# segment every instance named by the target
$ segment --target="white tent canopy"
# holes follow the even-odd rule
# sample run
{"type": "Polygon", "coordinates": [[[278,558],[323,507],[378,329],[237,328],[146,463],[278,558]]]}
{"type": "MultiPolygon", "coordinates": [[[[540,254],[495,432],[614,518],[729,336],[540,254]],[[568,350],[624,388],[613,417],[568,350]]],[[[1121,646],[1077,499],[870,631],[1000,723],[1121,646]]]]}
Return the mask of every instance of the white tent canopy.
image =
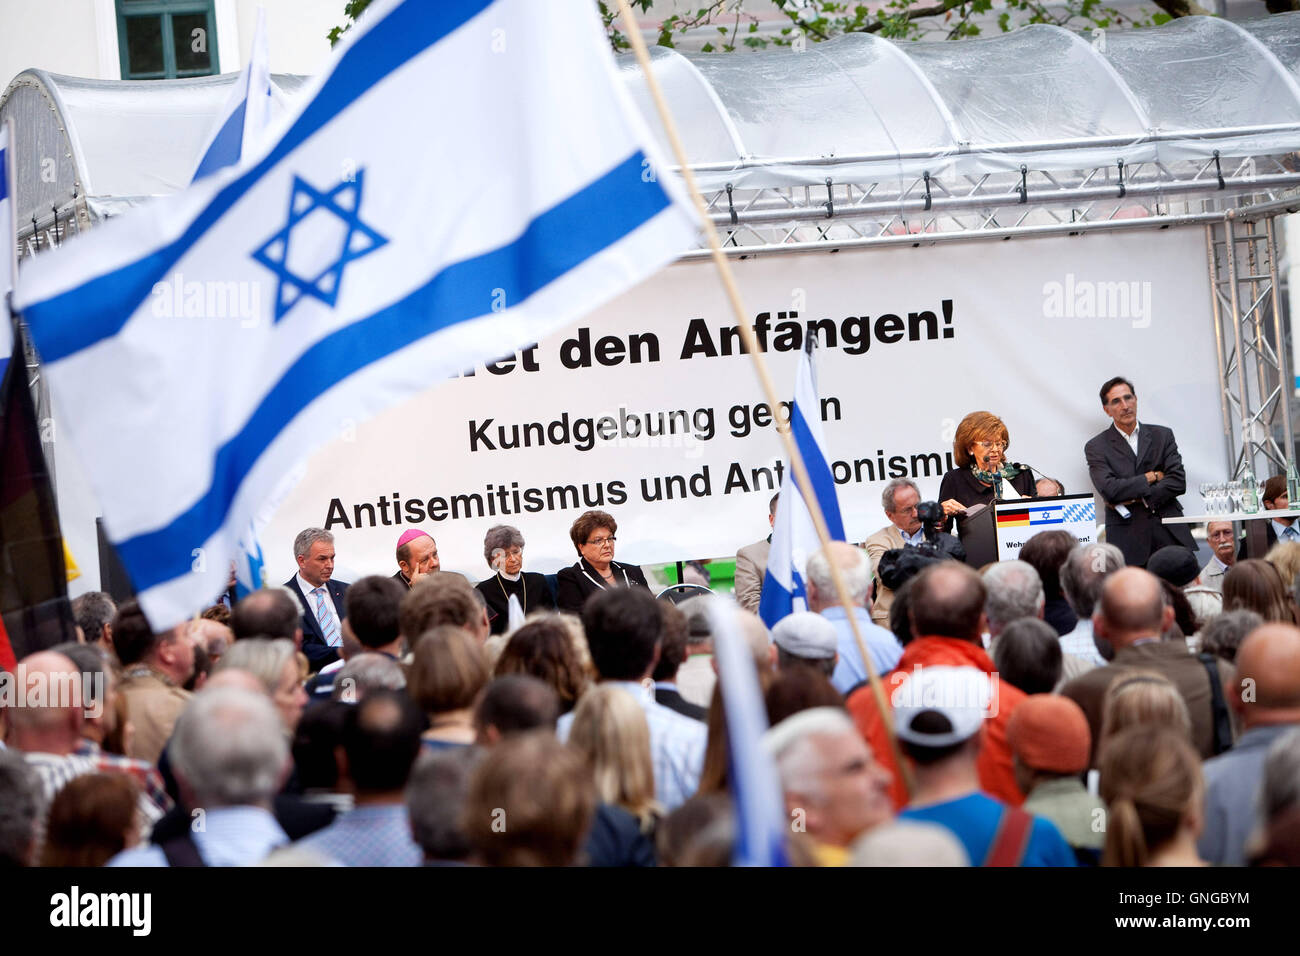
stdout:
{"type": "MultiPolygon", "coordinates": [[[[923,175],[944,179],[1036,171],[1077,170],[1204,159],[1284,154],[1300,148],[1300,12],[1241,22],[1202,17],[1180,19],[1158,28],[1100,33],[1089,39],[1054,26],[1032,25],[1005,35],[951,42],[895,42],[862,33],[804,47],[729,54],[687,54],[656,47],[652,60],[704,189],[761,189],[837,183],[910,182],[923,175]]],[[[64,217],[79,228],[149,197],[176,191],[187,182],[236,75],[171,81],[118,82],[71,78],[29,69],[14,79],[0,100],[0,118],[15,119],[20,235],[64,217]]],[[[655,134],[664,138],[639,67],[629,55],[619,58],[625,82],[655,134]]],[[[276,75],[276,89],[292,96],[305,78],[276,75]]]]}
{"type": "MultiPolygon", "coordinates": [[[[890,174],[980,174],[1028,165],[1031,169],[1079,169],[1123,159],[1128,164],[1159,159],[1288,151],[1300,145],[1300,13],[1238,23],[1207,17],[1182,18],[1159,28],[1099,33],[1090,40],[1055,26],[1035,25],[995,37],[938,43],[897,43],[866,34],[853,34],[794,51],[786,49],[748,54],[682,54],[661,47],[654,51],[654,66],[681,129],[690,162],[703,176],[706,188],[820,184],[826,179],[863,181],[890,174]]],[[[654,117],[643,75],[632,56],[620,57],[627,82],[644,114],[654,117]]]]}
{"type": "MultiPolygon", "coordinates": [[[[177,191],[190,183],[199,158],[238,74],[169,81],[109,81],[62,76],[29,69],[14,79],[0,100],[0,121],[12,117],[15,126],[16,186],[20,236],[30,231],[33,215],[44,225],[51,220],[53,210],[66,217],[74,207],[93,219],[102,219],[144,199],[177,191]]],[[[292,94],[306,81],[302,76],[273,76],[273,84],[280,94],[292,94]]],[[[286,95],[273,99],[273,113],[285,110],[286,95]]],[[[85,224],[85,215],[79,215],[77,229],[85,224]]]]}

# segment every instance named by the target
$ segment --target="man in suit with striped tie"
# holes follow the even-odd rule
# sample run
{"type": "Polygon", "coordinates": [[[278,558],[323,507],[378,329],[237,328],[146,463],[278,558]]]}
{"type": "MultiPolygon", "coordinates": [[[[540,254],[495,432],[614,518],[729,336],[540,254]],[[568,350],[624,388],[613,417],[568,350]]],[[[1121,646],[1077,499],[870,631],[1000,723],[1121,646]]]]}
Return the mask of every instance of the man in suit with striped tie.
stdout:
{"type": "Polygon", "coordinates": [[[344,596],[349,584],[332,580],[335,552],[333,534],[318,528],[307,528],[295,538],[294,551],[299,570],[286,584],[297,596],[302,606],[302,651],[309,658],[313,672],[338,659],[342,638],[341,623],[345,615],[344,596]]]}

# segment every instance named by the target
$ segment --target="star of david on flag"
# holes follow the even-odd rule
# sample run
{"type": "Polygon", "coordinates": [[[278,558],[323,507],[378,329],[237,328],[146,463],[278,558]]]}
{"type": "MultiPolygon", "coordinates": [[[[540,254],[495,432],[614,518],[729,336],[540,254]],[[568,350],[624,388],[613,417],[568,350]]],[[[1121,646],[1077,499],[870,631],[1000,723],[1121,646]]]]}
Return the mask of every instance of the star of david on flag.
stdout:
{"type": "Polygon", "coordinates": [[[233,165],[206,174],[187,189],[96,227],[63,248],[35,257],[22,274],[15,299],[28,322],[68,439],[95,468],[90,476],[111,538],[156,631],[182,622],[223,590],[241,537],[302,461],[346,429],[475,365],[544,339],[657,271],[695,243],[696,226],[679,184],[661,159],[620,75],[591,0],[375,0],[281,122],[233,165]],[[185,309],[173,304],[167,289],[184,287],[185,309]],[[412,122],[413,104],[437,123],[412,122]],[[497,42],[503,25],[509,25],[510,43],[497,42]]]}
{"type": "Polygon", "coordinates": [[[354,180],[345,179],[328,192],[319,191],[299,176],[294,176],[287,221],[283,227],[251,254],[253,258],[276,274],[279,280],[275,301],[275,321],[279,322],[303,295],[309,295],[332,308],[336,304],[345,265],[384,246],[388,240],[359,219],[365,170],[358,170],[354,180]],[[296,274],[293,266],[304,267],[301,263],[290,264],[291,250],[290,245],[295,230],[331,231],[340,234],[337,252],[321,271],[306,275],[296,274]]]}

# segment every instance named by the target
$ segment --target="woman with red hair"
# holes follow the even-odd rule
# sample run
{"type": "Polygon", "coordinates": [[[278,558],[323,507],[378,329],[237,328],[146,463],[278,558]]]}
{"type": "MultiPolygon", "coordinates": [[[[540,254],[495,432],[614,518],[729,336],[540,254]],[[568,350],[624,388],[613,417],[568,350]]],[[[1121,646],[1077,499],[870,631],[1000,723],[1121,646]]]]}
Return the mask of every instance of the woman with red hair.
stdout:
{"type": "Polygon", "coordinates": [[[976,504],[991,504],[995,498],[1033,497],[1035,493],[1035,479],[1030,469],[1013,466],[1007,463],[1005,453],[1009,446],[1009,433],[1003,421],[988,411],[976,411],[964,417],[956,431],[953,448],[956,467],[943,477],[939,495],[947,522],[946,529],[951,531],[957,517],[976,504]]]}

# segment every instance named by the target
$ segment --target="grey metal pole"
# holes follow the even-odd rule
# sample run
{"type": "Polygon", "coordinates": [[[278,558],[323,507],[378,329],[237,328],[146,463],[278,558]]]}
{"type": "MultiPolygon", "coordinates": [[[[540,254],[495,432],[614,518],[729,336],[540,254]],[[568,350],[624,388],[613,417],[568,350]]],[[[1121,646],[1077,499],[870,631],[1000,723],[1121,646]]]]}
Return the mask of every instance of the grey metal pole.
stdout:
{"type": "MultiPolygon", "coordinates": [[[[1092,200],[1110,200],[1119,198],[1116,186],[1107,185],[1077,189],[1036,190],[1031,196],[1033,207],[1020,203],[1016,191],[1009,189],[1005,193],[955,197],[932,196],[927,207],[927,201],[922,195],[835,205],[835,220],[845,220],[879,214],[894,214],[960,210],[980,210],[998,207],[1013,209],[1039,208],[1056,203],[1082,203],[1092,200]]],[[[746,204],[745,211],[737,211],[737,224],[772,224],[797,221],[826,221],[825,206],[812,204],[807,187],[802,187],[805,191],[804,207],[794,208],[780,199],[758,199],[746,204]]],[[[1198,180],[1175,183],[1140,183],[1126,185],[1125,197],[1135,200],[1148,197],[1159,198],[1213,192],[1213,182],[1198,180]]],[[[1287,173],[1256,177],[1252,184],[1255,189],[1274,188],[1280,189],[1300,187],[1300,173],[1287,173]]],[[[724,209],[709,213],[714,225],[733,228],[730,210],[724,209]]]]}
{"type": "MultiPolygon", "coordinates": [[[[1259,225],[1250,223],[1247,241],[1247,264],[1250,290],[1249,325],[1254,344],[1256,385],[1259,406],[1253,411],[1252,417],[1257,423],[1267,407],[1267,397],[1270,393],[1267,357],[1265,351],[1267,346],[1261,312],[1262,303],[1259,290],[1260,266],[1259,245],[1265,238],[1255,231],[1259,225]]],[[[1261,442],[1258,449],[1268,461],[1271,457],[1267,443],[1261,442]]],[[[1252,455],[1252,472],[1256,459],[1252,455]]],[[[1256,472],[1257,479],[1260,473],[1256,472]]]]}
{"type": "Polygon", "coordinates": [[[1221,408],[1224,433],[1227,438],[1225,445],[1225,457],[1229,475],[1233,475],[1235,468],[1232,449],[1232,432],[1228,393],[1229,388],[1225,368],[1224,338],[1220,303],[1218,259],[1215,254],[1215,244],[1214,233],[1215,229],[1224,227],[1222,221],[1217,224],[1206,224],[1205,230],[1207,257],[1207,266],[1210,282],[1213,326],[1216,346],[1216,358],[1221,408]]]}
{"type": "Polygon", "coordinates": [[[1254,456],[1250,449],[1251,443],[1247,410],[1249,404],[1242,343],[1240,306],[1237,284],[1237,269],[1235,243],[1235,220],[1230,209],[1224,219],[1226,260],[1228,271],[1228,280],[1237,374],[1239,409],[1241,416],[1241,453],[1231,474],[1235,480],[1243,465],[1248,459],[1253,463],[1254,456]]]}
{"type": "Polygon", "coordinates": [[[1294,436],[1291,412],[1291,400],[1294,389],[1293,372],[1289,367],[1289,357],[1283,333],[1283,325],[1279,299],[1280,293],[1277,264],[1277,249],[1274,216],[1266,219],[1267,250],[1269,261],[1269,273],[1272,292],[1273,322],[1277,353],[1280,397],[1285,445],[1282,449],[1285,455],[1284,468],[1294,457],[1294,436]]]}

